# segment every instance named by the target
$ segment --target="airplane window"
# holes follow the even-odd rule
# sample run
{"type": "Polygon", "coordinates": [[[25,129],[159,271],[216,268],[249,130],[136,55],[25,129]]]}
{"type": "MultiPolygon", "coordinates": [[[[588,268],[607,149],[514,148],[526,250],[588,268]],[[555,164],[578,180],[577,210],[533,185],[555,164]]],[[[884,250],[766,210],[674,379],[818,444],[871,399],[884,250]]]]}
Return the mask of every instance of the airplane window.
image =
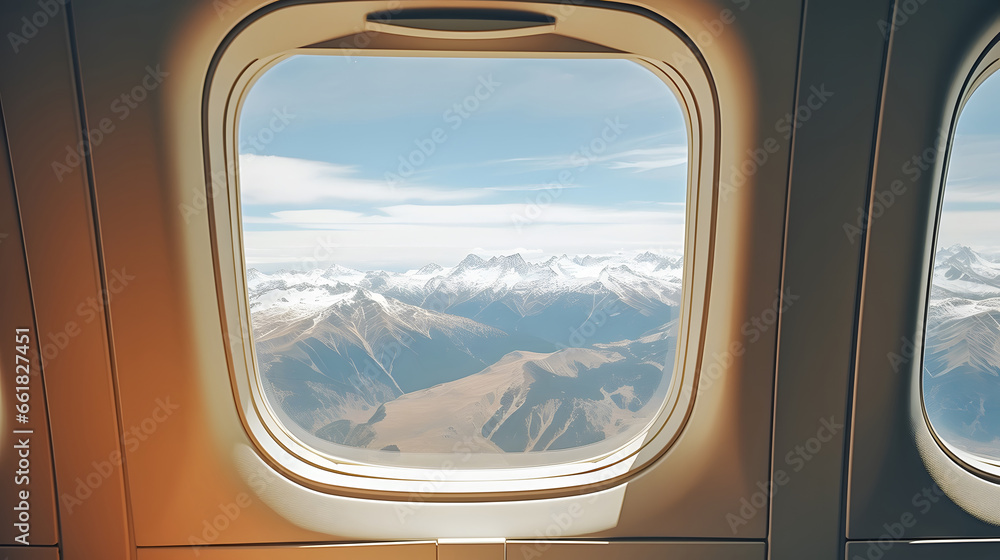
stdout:
{"type": "MultiPolygon", "coordinates": [[[[994,75],[985,80],[967,102],[959,119],[952,148],[940,221],[926,329],[923,377],[923,394],[926,413],[935,432],[948,446],[990,463],[1000,463],[1000,167],[996,164],[1000,150],[1000,109],[995,102],[1000,96],[1000,77],[994,75]]],[[[921,168],[914,164],[911,173],[919,173],[921,168]]]]}
{"type": "Polygon", "coordinates": [[[596,454],[616,449],[641,433],[659,413],[671,384],[680,303],[687,185],[687,127],[676,96],[654,72],[628,59],[514,59],[297,55],[267,69],[246,95],[239,118],[239,184],[248,298],[258,374],[269,406],[292,434],[306,434],[331,454],[349,448],[368,450],[382,464],[405,465],[412,454],[535,455],[580,448],[596,454]]]}

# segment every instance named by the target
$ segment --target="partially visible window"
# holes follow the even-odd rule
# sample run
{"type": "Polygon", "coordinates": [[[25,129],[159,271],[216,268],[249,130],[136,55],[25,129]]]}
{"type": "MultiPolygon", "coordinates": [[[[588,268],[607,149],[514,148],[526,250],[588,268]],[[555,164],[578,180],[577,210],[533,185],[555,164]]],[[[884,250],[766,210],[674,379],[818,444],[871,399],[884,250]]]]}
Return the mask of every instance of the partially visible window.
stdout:
{"type": "Polygon", "coordinates": [[[924,347],[923,394],[926,413],[935,431],[949,446],[991,463],[1000,463],[1000,77],[993,75],[981,84],[968,101],[959,120],[952,148],[939,228],[924,347]]]}
{"type": "Polygon", "coordinates": [[[250,90],[239,118],[240,186],[248,293],[258,370],[267,399],[293,433],[306,433],[336,449],[357,448],[385,453],[383,463],[404,464],[411,453],[539,453],[598,445],[617,447],[640,432],[660,412],[672,374],[681,290],[687,174],[687,129],[676,97],[658,76],[630,60],[422,58],[294,56],[268,70],[250,90]]]}

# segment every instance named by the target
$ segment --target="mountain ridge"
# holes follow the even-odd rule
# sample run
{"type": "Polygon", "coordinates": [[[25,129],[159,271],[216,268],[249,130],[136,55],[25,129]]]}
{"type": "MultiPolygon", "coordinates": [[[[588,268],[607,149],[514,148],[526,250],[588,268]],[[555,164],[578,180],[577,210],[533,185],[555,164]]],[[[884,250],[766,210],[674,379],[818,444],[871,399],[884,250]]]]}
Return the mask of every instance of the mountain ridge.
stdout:
{"type": "Polygon", "coordinates": [[[336,264],[307,271],[280,271],[268,275],[252,268],[246,273],[257,358],[268,399],[308,432],[336,444],[405,451],[445,449],[456,436],[475,441],[482,452],[529,452],[592,444],[641,424],[650,398],[669,377],[672,358],[682,267],[681,260],[646,252],[634,257],[612,256],[555,257],[531,263],[517,253],[486,258],[471,253],[450,269],[432,263],[406,272],[364,271],[336,264]],[[473,417],[454,419],[456,410],[464,410],[473,417]]]}

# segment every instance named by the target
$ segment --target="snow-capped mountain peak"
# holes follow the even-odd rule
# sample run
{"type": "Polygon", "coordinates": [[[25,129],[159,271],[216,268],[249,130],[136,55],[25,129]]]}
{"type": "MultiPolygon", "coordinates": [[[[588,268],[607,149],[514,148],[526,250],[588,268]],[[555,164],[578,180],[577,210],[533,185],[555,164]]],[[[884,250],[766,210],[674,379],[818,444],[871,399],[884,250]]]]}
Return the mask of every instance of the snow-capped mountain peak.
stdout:
{"type": "Polygon", "coordinates": [[[422,267],[415,272],[415,274],[420,275],[430,275],[434,274],[443,270],[443,267],[435,263],[431,263],[422,267]]]}
{"type": "Polygon", "coordinates": [[[478,268],[484,265],[486,261],[477,255],[473,254],[469,254],[454,268],[459,269],[478,268]]]}
{"type": "Polygon", "coordinates": [[[254,268],[248,271],[248,287],[254,313],[276,305],[285,310],[296,308],[306,313],[343,300],[345,291],[355,290],[357,296],[383,297],[433,309],[444,309],[474,300],[477,307],[486,307],[492,302],[500,303],[522,314],[561,297],[579,294],[593,301],[601,301],[611,297],[633,302],[637,308],[646,309],[678,305],[681,287],[682,264],[680,259],[645,252],[635,256],[554,256],[538,262],[529,262],[519,253],[493,256],[487,259],[471,253],[451,269],[432,263],[404,273],[379,270],[363,271],[337,264],[313,271],[280,271],[267,275],[254,268]]]}
{"type": "Polygon", "coordinates": [[[499,268],[505,270],[512,270],[523,273],[528,271],[528,264],[519,253],[507,256],[494,256],[486,262],[486,267],[499,268]]]}

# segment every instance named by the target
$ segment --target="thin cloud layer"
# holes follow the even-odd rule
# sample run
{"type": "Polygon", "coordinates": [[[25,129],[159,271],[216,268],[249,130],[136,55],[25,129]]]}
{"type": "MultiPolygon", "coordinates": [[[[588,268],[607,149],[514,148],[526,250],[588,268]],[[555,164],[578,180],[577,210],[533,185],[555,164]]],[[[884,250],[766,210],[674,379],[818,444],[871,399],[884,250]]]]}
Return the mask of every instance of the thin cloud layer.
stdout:
{"type": "Polygon", "coordinates": [[[557,60],[352,58],[294,56],[271,69],[252,87],[240,118],[243,131],[265,129],[276,109],[295,117],[271,138],[246,146],[239,159],[246,262],[265,271],[287,266],[340,264],[360,269],[406,270],[434,262],[454,265],[472,251],[486,256],[517,252],[537,258],[564,254],[610,254],[649,251],[680,254],[684,240],[687,150],[685,121],[675,97],[660,79],[641,66],[625,60],[557,60]]]}
{"type": "Polygon", "coordinates": [[[375,214],[333,209],[318,209],[275,212],[272,216],[280,223],[307,229],[341,229],[345,226],[430,225],[443,227],[465,225],[491,226],[497,228],[500,235],[509,235],[505,228],[521,230],[538,225],[573,224],[593,226],[623,224],[645,225],[668,224],[683,224],[685,210],[679,205],[663,210],[635,210],[556,204],[542,208],[524,204],[485,204],[481,205],[399,205],[380,207],[375,214]]]}
{"type": "Polygon", "coordinates": [[[373,226],[323,230],[310,229],[261,231],[245,231],[244,238],[248,266],[262,268],[311,268],[339,264],[361,270],[388,270],[403,271],[420,267],[433,262],[443,266],[455,265],[470,252],[485,256],[512,254],[513,248],[535,261],[565,253],[573,255],[628,254],[651,251],[661,254],[681,255],[683,246],[683,224],[541,224],[516,232],[511,228],[465,225],[386,224],[373,226]]]}
{"type": "Polygon", "coordinates": [[[242,203],[252,205],[307,205],[336,201],[345,201],[375,203],[405,201],[463,201],[482,197],[486,194],[480,189],[456,189],[449,190],[400,185],[392,185],[386,180],[359,178],[357,170],[350,166],[310,160],[269,155],[241,154],[240,159],[240,186],[242,203]]]}
{"type": "Polygon", "coordinates": [[[686,146],[666,146],[657,148],[629,150],[615,155],[614,159],[608,164],[611,169],[629,169],[640,172],[686,165],[688,160],[686,146]]]}

